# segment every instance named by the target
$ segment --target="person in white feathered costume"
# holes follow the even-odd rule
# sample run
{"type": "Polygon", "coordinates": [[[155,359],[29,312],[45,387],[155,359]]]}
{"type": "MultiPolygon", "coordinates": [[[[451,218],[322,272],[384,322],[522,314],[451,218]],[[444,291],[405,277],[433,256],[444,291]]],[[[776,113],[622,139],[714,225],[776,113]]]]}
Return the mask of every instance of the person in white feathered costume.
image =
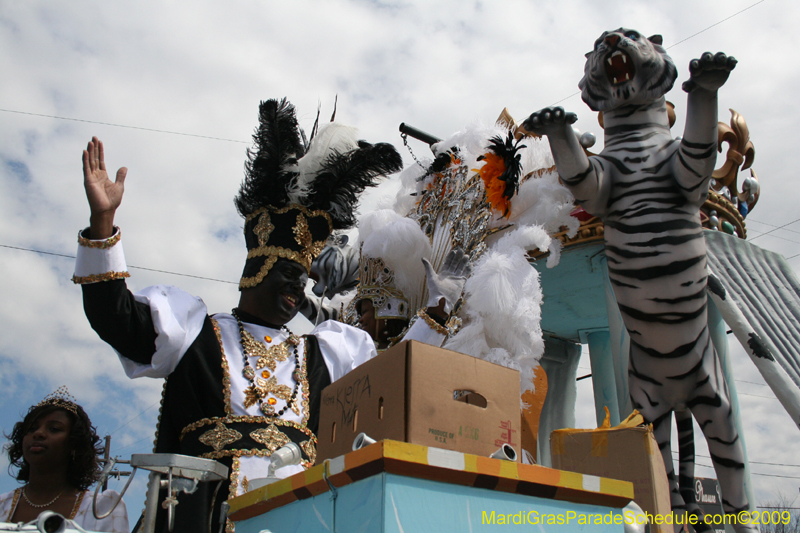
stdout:
{"type": "MultiPolygon", "coordinates": [[[[521,374],[521,392],[533,389],[533,375],[545,348],[540,327],[542,295],[537,272],[528,262],[527,251],[534,249],[549,251],[548,268],[558,264],[561,243],[549,236],[567,227],[573,235],[578,230],[579,221],[570,215],[574,198],[559,182],[548,146],[540,139],[528,137],[516,142],[510,130],[500,126],[489,127],[474,125],[431,147],[437,159],[406,168],[400,176],[401,185],[392,209],[375,211],[362,217],[359,223],[362,276],[368,260],[379,261],[390,275],[382,282],[373,278],[361,284],[350,308],[350,318],[361,300],[374,300],[374,293],[382,291],[384,303],[391,292],[397,302],[404,301],[409,309],[403,316],[410,319],[423,302],[432,303],[425,277],[442,271],[452,250],[462,250],[470,260],[471,270],[460,301],[451,303],[442,347],[519,370],[521,374]],[[423,270],[422,259],[428,260],[431,267],[423,270]]],[[[403,337],[395,331],[394,343],[403,337]]]]}

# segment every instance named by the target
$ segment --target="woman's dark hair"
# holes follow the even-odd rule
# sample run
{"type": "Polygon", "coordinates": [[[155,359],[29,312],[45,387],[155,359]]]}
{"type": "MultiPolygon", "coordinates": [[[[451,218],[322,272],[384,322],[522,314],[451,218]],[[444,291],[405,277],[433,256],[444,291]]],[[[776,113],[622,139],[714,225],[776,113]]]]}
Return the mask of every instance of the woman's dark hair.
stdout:
{"type": "Polygon", "coordinates": [[[65,412],[70,420],[70,433],[68,439],[69,445],[73,451],[73,458],[69,465],[67,473],[67,480],[69,484],[82,491],[87,489],[99,478],[100,466],[98,455],[104,451],[94,428],[88,416],[81,406],[76,405],[76,414],[57,405],[45,404],[31,409],[22,421],[15,424],[10,436],[6,435],[10,442],[4,446],[9,458],[9,473],[19,481],[28,482],[30,474],[30,466],[23,457],[22,442],[34,422],[40,417],[59,410],[65,412]],[[11,470],[15,468],[20,469],[15,476],[11,470]]]}

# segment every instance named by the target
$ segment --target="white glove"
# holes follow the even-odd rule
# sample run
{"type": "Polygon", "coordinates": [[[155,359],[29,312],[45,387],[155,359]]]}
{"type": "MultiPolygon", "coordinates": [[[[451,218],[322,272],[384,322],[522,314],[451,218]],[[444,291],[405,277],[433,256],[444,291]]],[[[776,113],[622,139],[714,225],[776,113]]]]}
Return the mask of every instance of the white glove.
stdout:
{"type": "Polygon", "coordinates": [[[444,298],[444,312],[449,313],[460,297],[467,279],[471,273],[472,268],[468,256],[459,248],[455,248],[448,253],[438,274],[434,271],[432,266],[428,260],[424,258],[422,260],[427,276],[426,282],[429,295],[427,307],[437,307],[444,298]]]}

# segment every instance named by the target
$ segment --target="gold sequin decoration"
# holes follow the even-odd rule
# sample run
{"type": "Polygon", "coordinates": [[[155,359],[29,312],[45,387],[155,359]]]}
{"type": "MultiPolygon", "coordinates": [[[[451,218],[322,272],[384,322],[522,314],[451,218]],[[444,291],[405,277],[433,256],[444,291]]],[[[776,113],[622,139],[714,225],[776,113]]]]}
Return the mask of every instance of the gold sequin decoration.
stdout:
{"type": "Polygon", "coordinates": [[[8,516],[3,520],[10,521],[18,505],[22,489],[21,487],[14,490],[13,497],[8,516]]]}
{"type": "Polygon", "coordinates": [[[237,455],[233,457],[231,469],[230,474],[230,480],[229,493],[230,497],[236,496],[239,483],[240,467],[240,456],[237,455]]]}
{"type": "Polygon", "coordinates": [[[305,260],[310,264],[315,256],[311,256],[312,236],[308,226],[307,220],[302,213],[298,213],[296,220],[296,223],[293,229],[295,240],[302,249],[301,253],[303,254],[305,260]]]}
{"type": "Polygon", "coordinates": [[[247,477],[248,476],[244,476],[241,483],[243,492],[246,493],[249,491],[249,481],[247,477]]]}
{"type": "Polygon", "coordinates": [[[376,308],[382,308],[385,304],[387,299],[394,298],[402,300],[410,307],[410,301],[400,290],[395,287],[395,274],[391,269],[387,268],[383,259],[376,257],[371,257],[361,252],[359,260],[359,283],[356,296],[352,301],[356,302],[363,299],[370,299],[376,308]]]}
{"type": "Polygon", "coordinates": [[[121,232],[118,227],[114,226],[115,233],[110,238],[99,240],[92,240],[82,236],[84,230],[78,233],[78,242],[80,246],[98,249],[109,249],[118,243],[121,238],[121,232]]]}
{"type": "Polygon", "coordinates": [[[269,212],[263,208],[258,211],[262,212],[258,222],[253,230],[258,239],[260,248],[264,246],[268,243],[269,236],[275,227],[271,222],[269,212]]]}
{"type": "Polygon", "coordinates": [[[243,402],[245,409],[246,409],[257,403],[263,396],[263,392],[254,384],[252,384],[244,390],[245,398],[243,402]]]}
{"type": "MultiPolygon", "coordinates": [[[[301,402],[303,410],[303,417],[302,419],[304,428],[307,423],[310,415],[309,396],[309,385],[307,377],[307,359],[308,361],[307,352],[308,346],[305,342],[303,352],[303,360],[300,371],[300,385],[302,393],[301,395],[302,399],[301,402]]],[[[298,400],[296,399],[291,409],[299,416],[300,414],[298,411],[297,404],[298,400]]],[[[314,442],[316,442],[316,437],[313,438],[314,442]]]]}
{"type": "Polygon", "coordinates": [[[130,277],[130,275],[127,271],[119,272],[110,271],[102,274],[95,274],[87,276],[73,276],[70,280],[75,284],[87,284],[126,278],[130,277]]]}
{"type": "Polygon", "coordinates": [[[221,336],[221,329],[217,320],[213,318],[211,318],[212,324],[217,337],[221,352],[221,363],[223,374],[222,382],[223,386],[224,409],[227,416],[232,416],[233,412],[230,400],[230,377],[229,368],[221,336]]]}
{"type": "MultiPolygon", "coordinates": [[[[182,440],[186,434],[196,430],[204,426],[215,424],[222,421],[224,424],[241,423],[264,423],[266,419],[262,416],[242,415],[244,416],[233,416],[206,418],[199,420],[188,425],[182,430],[180,439],[182,440]]],[[[315,440],[316,438],[311,430],[306,427],[305,424],[298,423],[290,420],[278,419],[270,420],[271,425],[280,426],[291,427],[302,432],[315,440]]]]}
{"type": "Polygon", "coordinates": [[[430,317],[424,309],[420,309],[417,313],[417,316],[421,318],[425,321],[427,325],[437,333],[446,336],[449,334],[448,329],[438,323],[430,317]]]}
{"type": "Polygon", "coordinates": [[[286,361],[290,353],[288,340],[270,347],[267,347],[262,343],[258,341],[245,328],[242,343],[245,352],[252,356],[257,356],[256,369],[261,369],[265,367],[274,372],[276,368],[277,363],[286,361]]]}
{"type": "MultiPolygon", "coordinates": [[[[244,404],[245,408],[255,405],[259,400],[266,397],[271,394],[278,398],[288,402],[291,398],[292,394],[292,390],[289,386],[279,383],[274,375],[268,379],[257,378],[255,383],[251,384],[245,391],[245,397],[244,404]]],[[[267,406],[261,406],[265,410],[267,415],[272,415],[275,411],[267,406]]],[[[274,406],[277,401],[275,398],[269,398],[268,402],[269,406],[274,406]]]]}
{"type": "Polygon", "coordinates": [[[267,428],[260,428],[250,433],[250,437],[255,441],[263,445],[272,453],[279,448],[291,441],[291,439],[284,433],[277,428],[274,424],[270,424],[267,428]]]}
{"type": "Polygon", "coordinates": [[[252,250],[248,252],[248,260],[252,252],[254,252],[253,257],[264,255],[268,256],[258,273],[254,276],[250,277],[241,277],[239,285],[239,289],[250,288],[257,286],[267,275],[272,267],[277,262],[277,258],[281,257],[295,261],[299,263],[301,259],[300,254],[283,248],[273,247],[266,247],[270,249],[261,248],[252,250]]]}
{"type": "Polygon", "coordinates": [[[84,492],[79,493],[74,504],[70,513],[66,518],[70,520],[73,520],[77,514],[83,500],[86,494],[86,491],[82,491],[84,492]]]}
{"type": "Polygon", "coordinates": [[[211,446],[217,452],[229,444],[236,442],[242,438],[242,434],[235,430],[226,427],[221,421],[217,421],[215,428],[204,433],[198,438],[198,441],[208,446],[211,446]]]}
{"type": "Polygon", "coordinates": [[[268,394],[271,394],[280,399],[287,401],[291,398],[292,392],[292,388],[286,385],[279,383],[274,375],[266,380],[259,378],[256,381],[259,387],[268,394]]]}
{"type": "Polygon", "coordinates": [[[309,440],[299,443],[302,449],[309,459],[309,463],[314,464],[316,459],[316,447],[314,443],[309,440]]]}

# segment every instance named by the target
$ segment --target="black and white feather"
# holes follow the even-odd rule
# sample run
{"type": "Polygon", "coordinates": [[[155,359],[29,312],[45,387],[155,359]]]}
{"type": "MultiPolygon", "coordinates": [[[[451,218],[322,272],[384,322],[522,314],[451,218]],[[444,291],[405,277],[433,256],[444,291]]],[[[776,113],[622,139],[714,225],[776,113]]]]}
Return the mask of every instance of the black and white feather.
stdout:
{"type": "Polygon", "coordinates": [[[254,150],[248,148],[245,166],[245,177],[235,201],[238,212],[245,217],[263,206],[283,207],[289,203],[288,187],[295,178],[295,174],[290,168],[304,152],[294,106],[284,98],[279,101],[272,99],[259,104],[259,125],[253,136],[254,150]]]}
{"type": "Polygon", "coordinates": [[[378,183],[381,176],[401,170],[402,159],[394,147],[385,143],[371,144],[359,139],[356,128],[332,122],[322,126],[305,146],[302,133],[298,126],[294,107],[285,99],[267,101],[260,105],[259,126],[253,137],[256,148],[248,151],[248,159],[245,166],[246,176],[235,202],[238,210],[244,217],[263,206],[282,207],[289,205],[300,205],[312,210],[323,210],[331,216],[334,230],[351,228],[356,222],[355,211],[360,193],[378,183]]]}

